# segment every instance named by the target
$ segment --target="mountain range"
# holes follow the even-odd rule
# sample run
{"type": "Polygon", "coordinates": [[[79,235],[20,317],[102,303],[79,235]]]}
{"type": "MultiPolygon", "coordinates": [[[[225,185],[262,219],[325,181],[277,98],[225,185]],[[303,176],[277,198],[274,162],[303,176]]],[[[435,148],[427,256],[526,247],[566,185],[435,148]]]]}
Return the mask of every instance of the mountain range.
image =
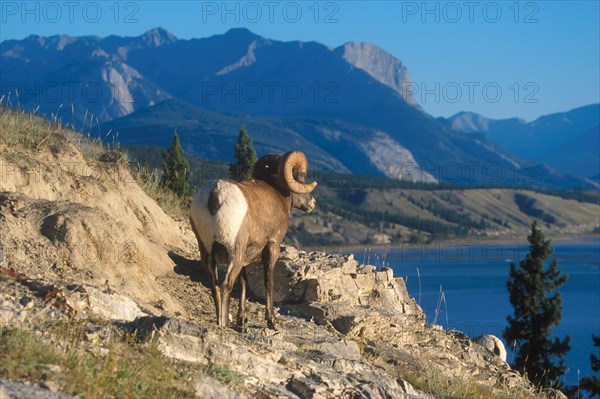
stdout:
{"type": "Polygon", "coordinates": [[[525,159],[550,165],[563,172],[586,177],[597,176],[600,172],[600,104],[593,104],[568,111],[543,116],[531,122],[527,122],[517,118],[498,120],[490,119],[474,113],[464,112],[452,116],[449,120],[454,128],[469,133],[485,133],[494,141],[511,152],[525,159]]]}
{"type": "MultiPolygon", "coordinates": [[[[72,123],[85,131],[96,129],[119,131],[119,142],[166,145],[176,127],[187,150],[193,155],[228,160],[232,159],[231,149],[238,129],[244,124],[255,140],[259,154],[298,148],[307,152],[311,161],[330,170],[430,182],[442,181],[482,185],[534,185],[546,187],[591,186],[592,181],[564,175],[555,163],[552,168],[539,164],[539,159],[523,155],[509,145],[512,139],[497,139],[497,128],[485,130],[485,126],[503,126],[502,122],[459,114],[451,119],[435,118],[425,112],[410,94],[410,74],[402,62],[381,48],[368,43],[352,42],[333,48],[314,42],[282,42],[261,37],[245,29],[233,29],[223,34],[200,39],[181,40],[160,27],[137,37],[58,36],[30,36],[22,40],[8,40],[0,43],[0,66],[3,101],[72,123]],[[532,170],[530,160],[538,163],[532,170]]],[[[577,117],[571,126],[587,128],[593,141],[594,123],[577,117]]],[[[517,121],[507,127],[507,138],[514,128],[531,129],[528,124],[517,121]]],[[[584,171],[586,165],[572,172],[587,178],[598,173],[584,171]]]]}

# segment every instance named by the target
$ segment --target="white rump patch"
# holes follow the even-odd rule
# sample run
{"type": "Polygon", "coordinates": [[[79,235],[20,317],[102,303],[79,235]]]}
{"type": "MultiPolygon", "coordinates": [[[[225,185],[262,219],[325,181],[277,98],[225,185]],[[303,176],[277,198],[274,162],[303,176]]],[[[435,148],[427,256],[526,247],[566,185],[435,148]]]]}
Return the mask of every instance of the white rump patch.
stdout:
{"type": "Polygon", "coordinates": [[[214,242],[217,242],[225,246],[228,251],[232,254],[237,236],[248,209],[248,205],[245,197],[240,189],[235,183],[221,180],[207,183],[198,190],[191,205],[191,218],[206,249],[210,252],[214,242]],[[217,210],[215,215],[211,215],[208,206],[208,201],[210,194],[214,190],[216,191],[220,206],[217,210]]]}

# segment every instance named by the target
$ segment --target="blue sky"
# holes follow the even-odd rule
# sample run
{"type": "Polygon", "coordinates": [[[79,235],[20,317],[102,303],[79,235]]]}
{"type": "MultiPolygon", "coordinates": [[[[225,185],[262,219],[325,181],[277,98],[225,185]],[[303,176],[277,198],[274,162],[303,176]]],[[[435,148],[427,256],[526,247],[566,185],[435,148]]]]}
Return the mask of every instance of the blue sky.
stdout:
{"type": "Polygon", "coordinates": [[[28,2],[1,0],[0,5],[0,40],[21,39],[31,34],[106,35],[136,36],[154,27],[162,26],[180,38],[204,37],[223,33],[234,27],[245,27],[260,35],[277,40],[318,41],[334,48],[348,41],[366,41],[380,46],[401,60],[409,69],[414,85],[415,96],[424,109],[435,116],[449,116],[460,111],[473,111],[492,118],[520,117],[529,121],[545,114],[562,111],[600,101],[600,2],[596,1],[365,1],[254,1],[234,2],[212,1],[32,1],[28,2]]]}

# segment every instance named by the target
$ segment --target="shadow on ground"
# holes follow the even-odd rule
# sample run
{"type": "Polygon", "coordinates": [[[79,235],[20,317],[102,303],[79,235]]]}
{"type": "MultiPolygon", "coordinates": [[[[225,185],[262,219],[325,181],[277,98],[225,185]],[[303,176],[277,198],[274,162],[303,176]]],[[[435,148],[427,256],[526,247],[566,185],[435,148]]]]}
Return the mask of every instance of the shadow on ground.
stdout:
{"type": "MultiPolygon", "coordinates": [[[[173,271],[177,274],[188,277],[192,282],[201,283],[206,289],[211,289],[211,284],[207,275],[202,269],[200,261],[196,259],[190,259],[183,256],[172,251],[169,251],[168,255],[175,264],[173,271]]],[[[232,296],[237,299],[239,296],[239,291],[240,287],[238,278],[232,291],[232,296]]],[[[247,296],[249,300],[258,301],[251,292],[247,292],[247,296]]],[[[220,277],[222,278],[225,274],[220,267],[220,277]]]]}
{"type": "Polygon", "coordinates": [[[196,282],[200,283],[210,290],[211,286],[210,281],[207,276],[202,269],[200,261],[195,259],[190,259],[183,256],[172,251],[169,251],[168,255],[175,264],[173,271],[177,274],[185,276],[189,278],[192,282],[196,282]]]}

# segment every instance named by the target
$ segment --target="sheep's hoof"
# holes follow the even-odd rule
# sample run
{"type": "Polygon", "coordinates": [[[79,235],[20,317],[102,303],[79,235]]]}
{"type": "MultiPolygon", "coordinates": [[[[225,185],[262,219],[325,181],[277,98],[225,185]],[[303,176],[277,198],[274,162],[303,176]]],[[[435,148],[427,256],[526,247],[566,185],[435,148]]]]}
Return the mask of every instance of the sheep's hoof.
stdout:
{"type": "Polygon", "coordinates": [[[273,330],[278,331],[279,329],[277,326],[276,320],[275,319],[274,319],[267,320],[267,326],[268,328],[273,330]]]}
{"type": "Polygon", "coordinates": [[[245,316],[241,317],[238,317],[236,323],[237,326],[242,328],[247,324],[248,320],[249,319],[245,316]]]}

